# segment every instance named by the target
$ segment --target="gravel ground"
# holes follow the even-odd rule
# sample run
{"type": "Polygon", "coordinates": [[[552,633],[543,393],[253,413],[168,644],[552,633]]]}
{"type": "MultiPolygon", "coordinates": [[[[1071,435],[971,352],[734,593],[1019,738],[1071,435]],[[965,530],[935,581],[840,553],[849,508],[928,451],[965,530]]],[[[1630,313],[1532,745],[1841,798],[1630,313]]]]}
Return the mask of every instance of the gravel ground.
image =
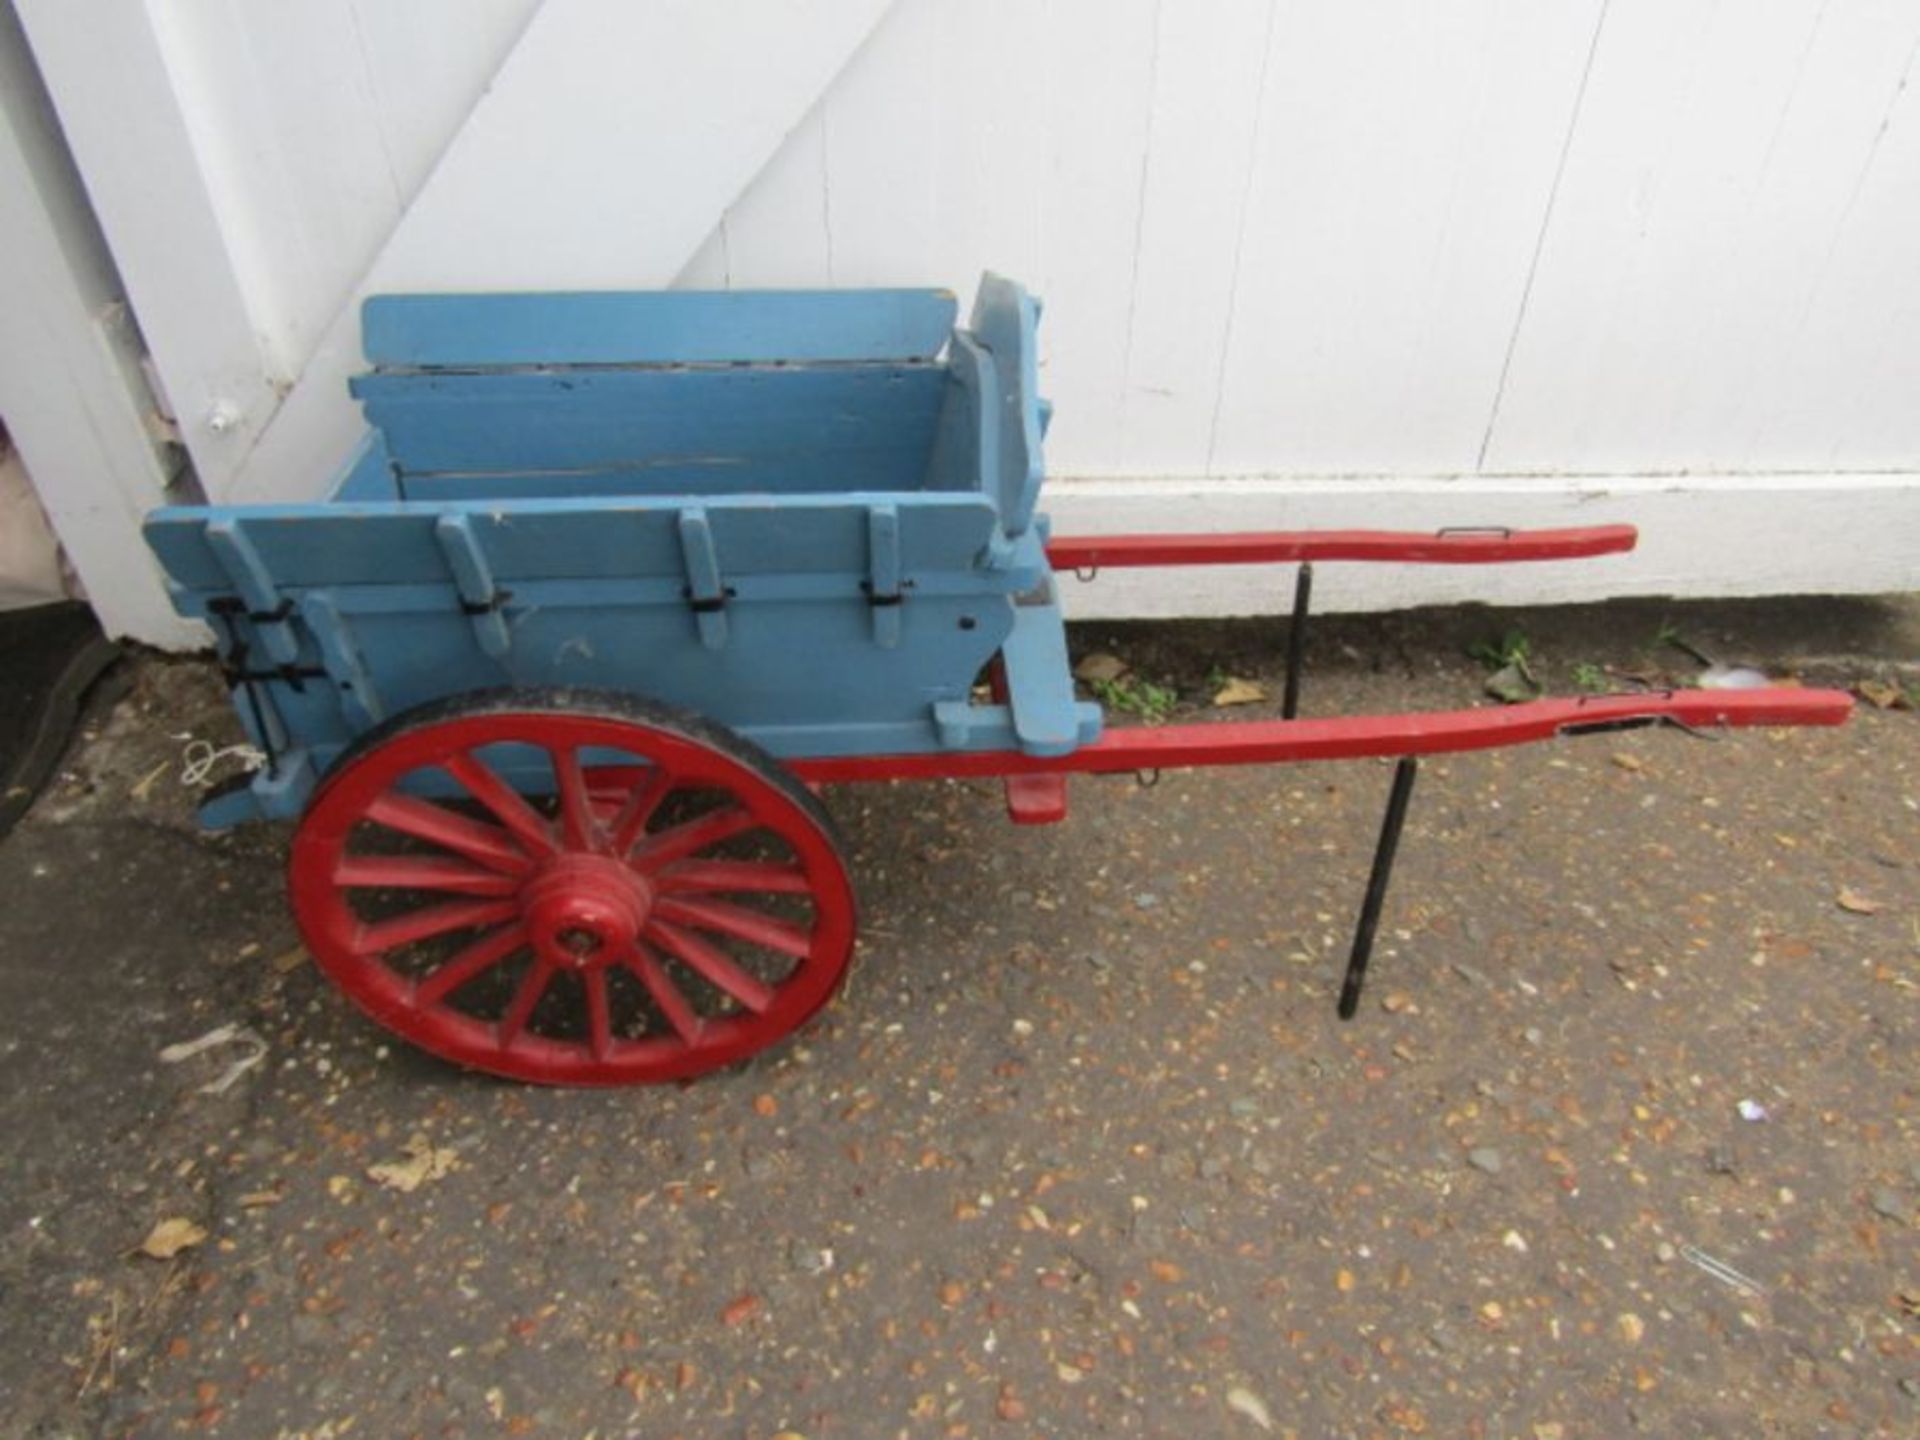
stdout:
{"type": "MultiPolygon", "coordinates": [[[[1653,731],[1429,762],[1422,771],[1362,1015],[1343,1026],[1332,1006],[1390,767],[1372,762],[1077,781],[1066,827],[1014,829],[988,784],[921,785],[832,791],[863,895],[864,941],[847,991],[796,1043],[693,1085],[612,1093],[537,1091],[459,1072],[389,1043],[328,990],[298,948],[278,887],[285,829],[195,834],[176,736],[233,736],[210,668],[148,660],[0,854],[0,1238],[0,1431],[31,1436],[1216,1436],[1890,1436],[1920,1433],[1920,1073],[1920,715],[1865,705],[1848,730],[1728,735],[1711,744],[1653,731]],[[214,1095],[246,1038],[167,1065],[157,1053],[226,1023],[251,1029],[265,1058],[214,1095]],[[137,1253],[157,1221],[206,1232],[169,1261],[137,1253]],[[368,1172],[411,1156],[420,1184],[400,1190],[368,1172]]],[[[1440,613],[1324,623],[1313,635],[1309,714],[1470,704],[1485,675],[1464,647],[1518,629],[1547,680],[1692,666],[1653,638],[1664,618],[1715,657],[1757,659],[1822,681],[1920,684],[1920,605],[1894,601],[1440,613]]],[[[1198,708],[1226,674],[1275,684],[1273,626],[1250,623],[1083,630],[1076,650],[1112,652],[1198,708]]]]}

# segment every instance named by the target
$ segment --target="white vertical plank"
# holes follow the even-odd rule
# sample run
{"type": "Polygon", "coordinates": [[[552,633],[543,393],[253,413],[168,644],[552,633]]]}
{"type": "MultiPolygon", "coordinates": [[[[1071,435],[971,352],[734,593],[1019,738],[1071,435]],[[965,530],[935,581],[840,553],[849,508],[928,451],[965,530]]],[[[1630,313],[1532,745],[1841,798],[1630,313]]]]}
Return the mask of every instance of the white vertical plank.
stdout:
{"type": "Polygon", "coordinates": [[[1049,463],[1080,466],[1089,457],[1114,453],[1124,411],[1129,327],[1157,63],[1159,23],[1174,5],[1162,0],[1091,3],[1051,6],[1036,35],[1053,79],[1042,86],[1041,126],[1036,140],[1046,163],[1039,194],[1043,271],[1034,283],[1043,290],[1041,390],[1055,405],[1055,422],[1046,439],[1049,463]]]}
{"type": "Polygon", "coordinates": [[[1920,364],[1920,265],[1920,98],[1912,87],[1920,7],[1855,0],[1724,7],[1695,0],[1612,8],[1487,456],[1488,470],[1824,470],[1915,465],[1920,459],[1920,407],[1912,403],[1920,364]]]}
{"type": "MultiPolygon", "coordinates": [[[[392,0],[347,0],[345,17],[338,0],[300,0],[349,27],[364,64],[377,119],[382,152],[404,201],[413,198],[539,8],[543,0],[392,0]]],[[[274,24],[274,12],[252,5],[245,8],[255,24],[274,24]]]]}
{"type": "MultiPolygon", "coordinates": [[[[942,284],[965,292],[983,269],[1000,270],[1039,288],[1045,279],[1042,207],[1046,170],[1045,109],[1048,89],[1069,83],[1049,65],[1037,8],[1003,1],[958,7],[936,0],[902,0],[825,98],[826,179],[836,281],[843,284],[942,284]]],[[[778,211],[756,210],[750,220],[763,230],[779,227],[778,211]]],[[[738,247],[750,216],[743,201],[733,234],[738,247]]]]}
{"type": "Polygon", "coordinates": [[[1287,10],[1275,30],[1243,235],[1231,333],[1207,467],[1214,473],[1442,473],[1472,468],[1600,13],[1597,0],[1547,6],[1524,0],[1478,0],[1438,7],[1419,0],[1383,0],[1363,7],[1303,6],[1287,10]]]}
{"type": "Polygon", "coordinates": [[[226,234],[171,73],[150,0],[105,0],[82,6],[63,0],[16,0],[16,6],[121,276],[136,304],[147,343],[164,376],[185,443],[204,477],[229,471],[272,411],[278,396],[273,358],[260,339],[243,274],[226,234]]]}
{"type": "Polygon", "coordinates": [[[198,644],[203,632],[174,615],[138,527],[142,512],[164,498],[166,477],[144,422],[142,393],[128,365],[111,267],[13,15],[0,7],[0,256],[0,313],[7,317],[0,339],[0,409],[57,534],[107,632],[165,646],[198,644]]]}
{"type": "Polygon", "coordinates": [[[757,180],[726,213],[726,261],[733,284],[741,288],[800,288],[829,287],[833,284],[832,241],[828,226],[830,195],[826,182],[827,155],[822,109],[817,106],[789,136],[757,180]]]}
{"type": "MultiPolygon", "coordinates": [[[[932,159],[939,135],[959,120],[951,109],[967,80],[958,57],[945,49],[951,21],[940,12],[953,8],[920,0],[899,0],[821,100],[824,131],[824,171],[816,172],[788,149],[745,192],[729,218],[729,239],[767,248],[784,222],[776,211],[758,205],[763,189],[785,184],[790,175],[814,176],[828,187],[823,207],[830,218],[836,273],[842,284],[965,286],[972,274],[954,270],[949,198],[955,179],[932,159]],[[756,227],[770,231],[765,241],[745,234],[756,227]]],[[[809,215],[822,208],[811,198],[798,203],[809,215]]]]}
{"type": "Polygon", "coordinates": [[[699,0],[660,0],[640,8],[611,0],[546,0],[345,306],[337,313],[268,431],[223,493],[234,499],[299,498],[313,495],[355,439],[360,423],[344,384],[359,364],[358,296],[384,291],[508,288],[656,288],[668,285],[706,241],[722,213],[800,122],[884,13],[888,0],[851,0],[824,9],[792,0],[737,0],[725,24],[699,0]]]}
{"type": "MultiPolygon", "coordinates": [[[[1159,16],[1151,106],[1142,165],[1142,207],[1133,235],[1115,238],[1133,250],[1132,283],[1116,303],[1126,306],[1121,423],[1109,443],[1062,443],[1056,459],[1070,473],[1200,473],[1205,467],[1233,295],[1236,264],[1277,0],[1231,0],[1211,7],[1165,4],[1159,16]]],[[[1067,438],[1074,434],[1064,413],[1058,420],[1067,438]]]]}

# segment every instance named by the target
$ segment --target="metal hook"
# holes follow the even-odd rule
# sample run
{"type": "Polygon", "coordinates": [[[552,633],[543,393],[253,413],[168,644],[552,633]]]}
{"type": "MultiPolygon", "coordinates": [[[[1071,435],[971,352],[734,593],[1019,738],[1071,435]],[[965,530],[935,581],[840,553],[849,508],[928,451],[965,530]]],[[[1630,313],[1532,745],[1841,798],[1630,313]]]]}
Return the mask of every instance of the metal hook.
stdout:
{"type": "Polygon", "coordinates": [[[1073,572],[1077,580],[1083,583],[1091,583],[1096,579],[1099,573],[1099,564],[1084,566],[1076,566],[1073,572]]]}
{"type": "Polygon", "coordinates": [[[1159,783],[1161,776],[1161,769],[1157,768],[1137,770],[1134,775],[1136,783],[1142,788],[1152,788],[1159,783]]]}

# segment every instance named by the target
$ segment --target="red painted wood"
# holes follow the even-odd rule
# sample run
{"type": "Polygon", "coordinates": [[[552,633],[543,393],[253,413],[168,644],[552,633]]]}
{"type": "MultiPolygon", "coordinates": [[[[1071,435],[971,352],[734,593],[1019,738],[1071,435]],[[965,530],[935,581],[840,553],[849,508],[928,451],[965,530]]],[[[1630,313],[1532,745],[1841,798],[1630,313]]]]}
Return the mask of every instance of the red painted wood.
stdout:
{"type": "Polygon", "coordinates": [[[1007,808],[1012,823],[1027,825],[1040,825],[1058,823],[1065,820],[1068,812],[1066,775],[1051,773],[1006,776],[1004,784],[1007,808]]]}
{"type": "Polygon", "coordinates": [[[1048,559],[1057,570],[1336,561],[1389,561],[1430,564],[1472,564],[1571,559],[1631,551],[1638,533],[1630,524],[1592,527],[1525,531],[1481,530],[1435,533],[1379,531],[1255,532],[1224,534],[1150,534],[1052,538],[1047,547],[1048,559]]]}
{"type": "Polygon", "coordinates": [[[1845,722],[1854,702],[1844,691],[1783,688],[1741,691],[1689,690],[1543,700],[1507,707],[1487,707],[1456,711],[1321,719],[1234,721],[1108,730],[1100,739],[1065,756],[1031,757],[1011,750],[794,759],[788,767],[807,782],[1053,775],[1429,754],[1494,748],[1552,739],[1564,733],[1611,722],[1669,718],[1694,728],[1835,725],[1845,722]]]}
{"type": "Polygon", "coordinates": [[[563,1084],[607,1085],[683,1078],[746,1057],[787,1035],[826,1002],[849,962],[856,923],[850,882],[825,821],[770,764],[679,728],[670,715],[636,706],[632,715],[553,708],[507,711],[480,706],[403,727],[335,769],[317,792],[294,839],[289,878],[296,919],[320,968],[377,1022],[442,1057],[513,1078],[563,1084]],[[550,755],[557,797],[550,814],[519,794],[497,759],[535,746],[550,755]],[[422,771],[453,775],[485,820],[405,789],[422,771]],[[583,756],[611,751],[647,763],[585,769],[583,756]],[[658,1020],[639,1007],[626,975],[651,996],[658,1020]],[[717,797],[717,808],[683,819],[704,797],[717,797]],[[393,853],[401,836],[425,852],[393,853]],[[491,984],[479,1007],[468,985],[491,984]],[[724,852],[734,841],[748,841],[749,855],[724,852]],[[681,791],[682,810],[662,810],[681,791]]]}

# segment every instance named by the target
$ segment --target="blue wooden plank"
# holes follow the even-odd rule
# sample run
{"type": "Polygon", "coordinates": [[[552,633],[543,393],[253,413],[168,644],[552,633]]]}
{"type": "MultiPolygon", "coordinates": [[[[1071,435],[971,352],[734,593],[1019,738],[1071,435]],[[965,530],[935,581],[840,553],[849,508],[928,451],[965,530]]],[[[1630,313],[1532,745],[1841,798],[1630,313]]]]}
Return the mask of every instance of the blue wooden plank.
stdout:
{"type": "MultiPolygon", "coordinates": [[[[219,593],[234,589],[229,573],[208,545],[206,530],[223,516],[246,515],[246,534],[266,573],[282,586],[447,584],[447,563],[434,529],[442,515],[467,516],[499,585],[531,579],[671,577],[684,584],[684,564],[675,527],[682,504],[674,499],[582,499],[481,502],[247,507],[243,510],[178,506],[153,512],[146,524],[147,539],[171,576],[192,591],[219,593]]],[[[1007,589],[1016,577],[977,570],[976,562],[994,527],[994,510],[985,497],[953,494],[856,494],[764,498],[719,496],[703,499],[722,565],[729,575],[840,574],[855,584],[868,574],[868,510],[873,503],[895,504],[900,520],[901,565],[908,576],[941,575],[984,589],[1007,589]]]]}
{"type": "Polygon", "coordinates": [[[772,491],[915,489],[922,483],[941,403],[945,371],[939,366],[854,365],[823,367],[761,367],[362,377],[354,385],[404,479],[528,474],[530,493],[552,492],[554,475],[618,473],[649,493],[707,488],[772,491]]]}
{"type": "Polygon", "coordinates": [[[995,399],[998,389],[993,357],[968,333],[956,330],[950,342],[947,377],[925,483],[930,490],[979,492],[999,505],[1000,411],[995,399]]]}
{"type": "Polygon", "coordinates": [[[1002,523],[1010,537],[1023,533],[1030,524],[1043,479],[1042,409],[1037,380],[1037,328],[1040,304],[1013,281],[989,273],[982,278],[971,319],[971,330],[993,354],[1001,415],[998,490],[1002,523]]]}
{"type": "Polygon", "coordinates": [[[711,651],[725,647],[728,631],[726,609],[727,587],[723,581],[712,529],[704,509],[690,506],[678,516],[678,532],[687,579],[686,593],[702,645],[711,651]]]}
{"type": "Polygon", "coordinates": [[[382,436],[377,429],[369,429],[345,466],[338,472],[335,482],[327,493],[331,499],[351,501],[371,501],[394,500],[401,498],[395,478],[393,466],[382,436]]]}
{"type": "Polygon", "coordinates": [[[896,290],[394,295],[369,297],[362,309],[363,344],[368,360],[383,368],[466,368],[566,364],[650,364],[828,360],[851,361],[933,357],[938,351],[955,319],[956,303],[950,291],[896,290]]]}
{"type": "Polygon", "coordinates": [[[855,470],[894,470],[893,466],[867,458],[851,461],[830,454],[787,461],[775,458],[750,458],[733,461],[666,461],[630,467],[577,470],[531,470],[497,473],[407,474],[399,484],[406,500],[418,502],[508,500],[531,500],[546,497],[671,498],[683,503],[714,497],[838,496],[847,492],[847,479],[855,470]]]}
{"type": "Polygon", "coordinates": [[[869,508],[869,575],[867,586],[875,642],[883,648],[894,648],[900,641],[900,609],[904,602],[903,578],[900,563],[898,508],[891,504],[876,504],[869,508]]]}
{"type": "Polygon", "coordinates": [[[471,516],[463,513],[443,514],[434,523],[434,535],[457,588],[463,612],[469,616],[479,648],[486,654],[499,659],[510,650],[510,636],[503,613],[505,595],[495,581],[483,547],[475,535],[471,516]]]}

